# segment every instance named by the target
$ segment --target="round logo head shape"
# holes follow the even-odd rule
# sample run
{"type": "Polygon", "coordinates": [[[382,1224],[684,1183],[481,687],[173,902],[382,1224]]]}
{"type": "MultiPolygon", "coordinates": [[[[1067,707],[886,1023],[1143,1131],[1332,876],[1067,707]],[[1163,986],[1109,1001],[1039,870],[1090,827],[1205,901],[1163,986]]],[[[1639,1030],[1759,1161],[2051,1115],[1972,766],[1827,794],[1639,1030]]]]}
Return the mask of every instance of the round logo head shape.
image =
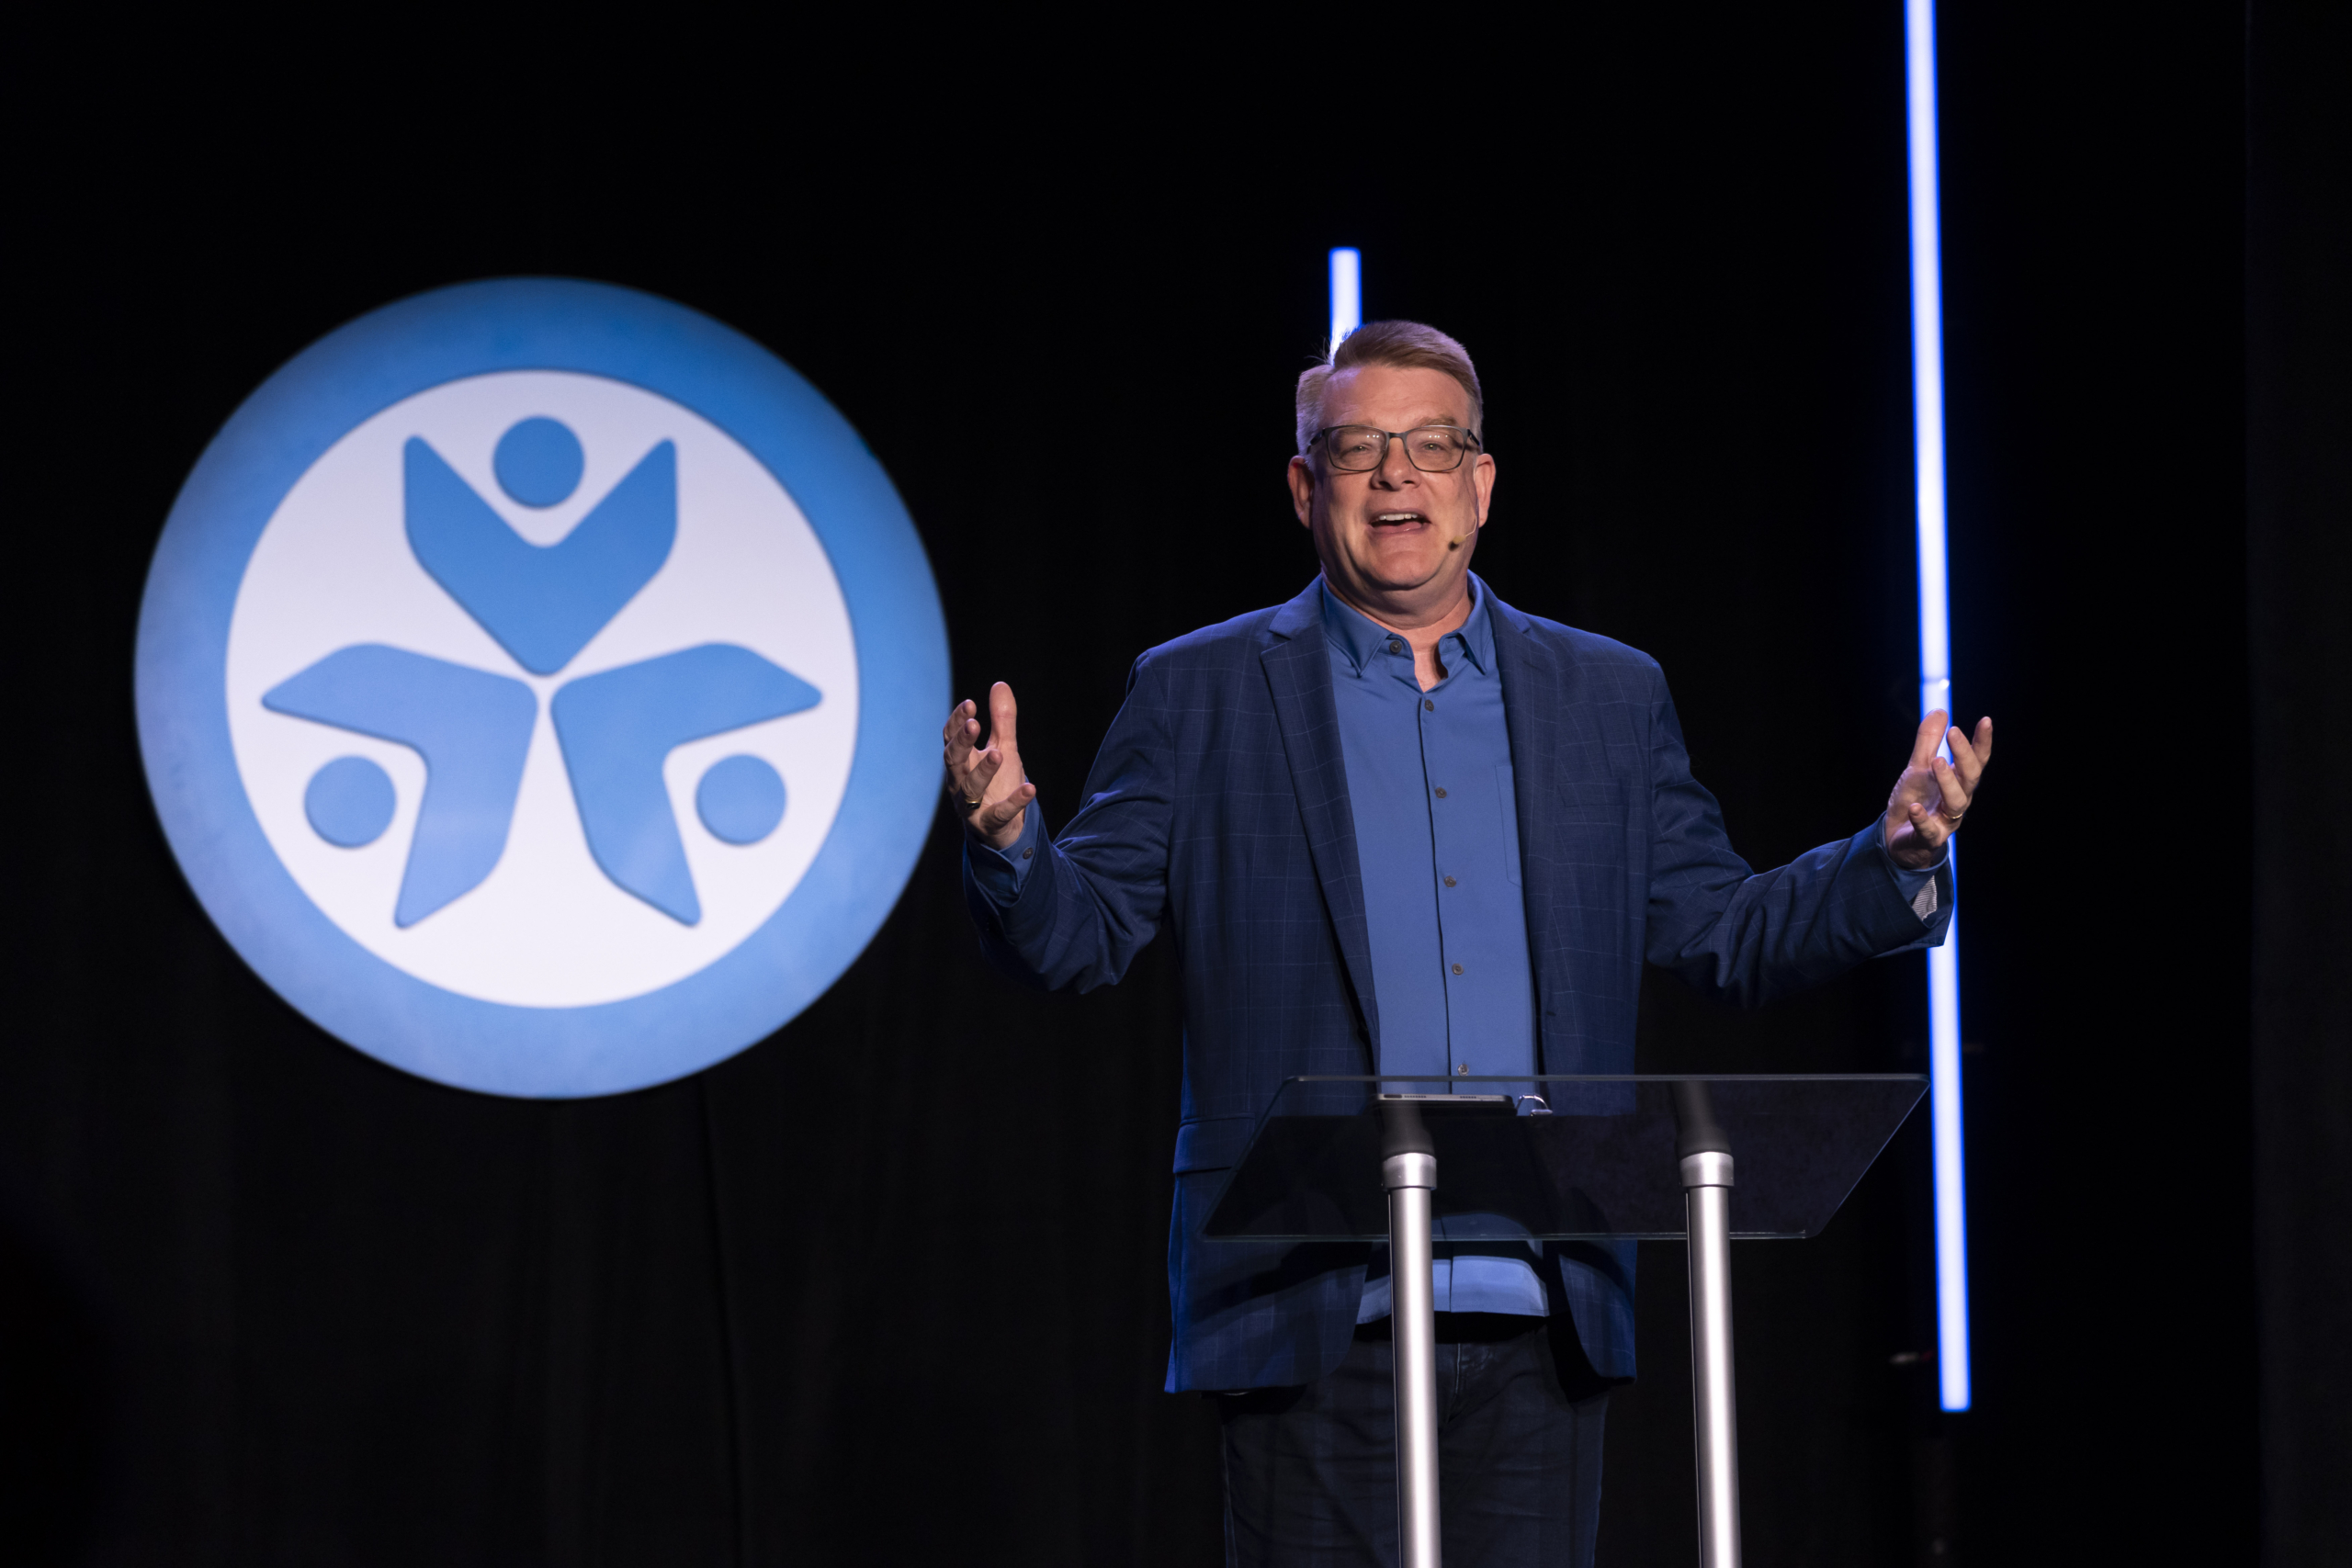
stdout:
{"type": "Polygon", "coordinates": [[[322,339],[278,372],[236,412],[191,474],[159,544],[140,626],[138,710],[151,786],[175,852],[215,923],[271,986],[325,1029],[386,1062],[458,1087],[541,1097],[617,1092],[696,1071],[772,1032],[817,998],[863,949],[901,890],[933,810],[934,766],[919,741],[945,689],[946,648],[936,592],[910,521],[880,468],[836,412],[782,362],[709,319],[646,295],[585,283],[537,280],[465,285],[389,306],[322,339]]]}

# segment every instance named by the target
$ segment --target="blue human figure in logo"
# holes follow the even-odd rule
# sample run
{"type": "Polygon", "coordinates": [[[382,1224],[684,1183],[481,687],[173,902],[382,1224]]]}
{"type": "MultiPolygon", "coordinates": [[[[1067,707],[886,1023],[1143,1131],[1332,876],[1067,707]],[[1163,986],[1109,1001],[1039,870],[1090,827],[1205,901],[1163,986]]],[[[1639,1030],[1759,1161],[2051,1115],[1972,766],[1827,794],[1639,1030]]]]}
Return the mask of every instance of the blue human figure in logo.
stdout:
{"type": "MultiPolygon", "coordinates": [[[[560,672],[663,567],[677,535],[675,445],[660,441],[554,546],[525,540],[424,438],[411,437],[402,451],[405,532],[420,564],[525,670],[541,677],[560,672]]],[[[503,853],[537,712],[537,695],[526,682],[372,643],[342,649],[271,690],[262,700],[272,710],[408,745],[426,761],[427,783],[394,917],[398,927],[412,926],[481,885],[503,853]]],[[[818,689],[746,648],[709,643],[572,680],[554,693],[550,712],[591,854],[614,884],[685,925],[699,923],[701,908],[661,769],[675,746],[802,711],[822,701],[818,689]]],[[[492,473],[510,500],[538,510],[560,504],[575,493],[586,464],[577,436],[559,421],[537,415],[509,428],[493,452],[492,473]]],[[[764,836],[783,812],[783,784],[753,777],[766,764],[741,756],[714,799],[747,786],[769,792],[770,805],[715,838],[740,845],[764,836]]],[[[337,844],[363,841],[315,808],[313,828],[337,844]]]]}
{"type": "Polygon", "coordinates": [[[814,707],[821,698],[817,689],[746,649],[712,643],[572,681],[555,694],[551,712],[592,853],[611,881],[686,925],[699,922],[700,908],[662,773],[662,761],[676,745],[814,707]]]}
{"type": "MultiPolygon", "coordinates": [[[[676,535],[676,456],[673,443],[659,442],[559,543],[540,547],[523,538],[422,437],[411,437],[403,451],[405,529],[417,560],[526,671],[542,676],[557,673],[659,572],[676,535]]],[[[571,498],[585,464],[575,435],[555,420],[538,417],[521,422],[503,436],[492,461],[502,489],[520,503],[542,510],[571,498]]]]}
{"type": "Polygon", "coordinates": [[[345,647],[268,691],[261,700],[267,709],[409,746],[424,760],[428,777],[394,914],[395,924],[403,930],[450,903],[485,880],[503,852],[537,711],[537,697],[525,682],[380,645],[345,647]]]}

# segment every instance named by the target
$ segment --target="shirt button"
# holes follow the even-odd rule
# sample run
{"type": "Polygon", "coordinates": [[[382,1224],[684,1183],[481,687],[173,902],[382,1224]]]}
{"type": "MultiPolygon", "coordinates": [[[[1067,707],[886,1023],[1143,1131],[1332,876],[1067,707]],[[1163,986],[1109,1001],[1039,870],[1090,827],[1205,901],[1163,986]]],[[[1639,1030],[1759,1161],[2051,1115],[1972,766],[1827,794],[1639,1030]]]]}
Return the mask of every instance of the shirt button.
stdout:
{"type": "Polygon", "coordinates": [[[1457,963],[1452,965],[1452,973],[1456,976],[1461,976],[1464,973],[1463,964],[1457,963]]]}
{"type": "Polygon", "coordinates": [[[1442,786],[1435,789],[1434,793],[1437,798],[1445,798],[1447,795],[1447,791],[1442,786]]]}
{"type": "Polygon", "coordinates": [[[1022,857],[1024,861],[1033,858],[1035,851],[1034,848],[1025,848],[1023,852],[1022,857]]]}
{"type": "Polygon", "coordinates": [[[1433,700],[1424,699],[1423,707],[1425,711],[1434,711],[1434,704],[1433,700]]]}
{"type": "Polygon", "coordinates": [[[1452,875],[1445,875],[1442,880],[1444,886],[1450,887],[1456,886],[1456,879],[1452,875]]]}
{"type": "Polygon", "coordinates": [[[1393,654],[1400,654],[1405,651],[1403,644],[1399,640],[1392,639],[1387,644],[1387,651],[1393,654]]]}

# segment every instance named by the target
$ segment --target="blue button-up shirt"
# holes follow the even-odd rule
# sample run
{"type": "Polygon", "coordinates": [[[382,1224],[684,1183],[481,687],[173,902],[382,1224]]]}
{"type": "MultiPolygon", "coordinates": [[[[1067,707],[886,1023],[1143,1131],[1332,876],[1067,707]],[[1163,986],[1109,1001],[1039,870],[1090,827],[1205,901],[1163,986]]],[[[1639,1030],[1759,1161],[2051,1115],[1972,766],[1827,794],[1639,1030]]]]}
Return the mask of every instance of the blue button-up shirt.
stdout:
{"type": "MultiPolygon", "coordinates": [[[[1528,1077],[1537,1071],[1536,1025],[1509,737],[1487,592],[1474,574],[1472,614],[1438,643],[1442,680],[1426,693],[1419,687],[1411,644],[1323,591],[1323,617],[1368,925],[1383,1075],[1528,1077]]],[[[1433,1268],[1437,1309],[1544,1315],[1548,1303],[1530,1257],[1440,1256],[1433,1268]]],[[[1360,1310],[1360,1321],[1374,1321],[1390,1311],[1390,1282],[1377,1261],[1360,1310]]]]}
{"type": "Polygon", "coordinates": [[[1474,609],[1463,626],[1442,637],[1436,653],[1444,677],[1426,693],[1419,686],[1411,644],[1323,592],[1323,617],[1366,911],[1383,1075],[1532,1076],[1536,1065],[1535,1014],[1508,732],[1486,593],[1474,577],[1474,609]]]}

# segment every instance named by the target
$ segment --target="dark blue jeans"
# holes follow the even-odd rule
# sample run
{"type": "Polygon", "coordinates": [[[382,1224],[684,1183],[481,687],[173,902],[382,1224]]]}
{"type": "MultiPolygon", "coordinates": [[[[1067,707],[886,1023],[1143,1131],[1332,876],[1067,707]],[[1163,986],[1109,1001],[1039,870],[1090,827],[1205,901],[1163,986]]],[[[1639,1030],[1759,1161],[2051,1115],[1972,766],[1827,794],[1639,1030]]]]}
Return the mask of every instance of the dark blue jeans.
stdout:
{"type": "MultiPolygon", "coordinates": [[[[1447,1562],[1472,1568],[1590,1568],[1596,1543],[1607,1386],[1589,1375],[1569,1328],[1562,1346],[1546,1320],[1441,1314],[1438,1368],[1442,1548],[1447,1562]]],[[[1395,1568],[1397,1548],[1392,1350],[1385,1323],[1362,1329],[1340,1368],[1314,1385],[1220,1397],[1225,1454],[1227,1562],[1229,1568],[1395,1568]]]]}

